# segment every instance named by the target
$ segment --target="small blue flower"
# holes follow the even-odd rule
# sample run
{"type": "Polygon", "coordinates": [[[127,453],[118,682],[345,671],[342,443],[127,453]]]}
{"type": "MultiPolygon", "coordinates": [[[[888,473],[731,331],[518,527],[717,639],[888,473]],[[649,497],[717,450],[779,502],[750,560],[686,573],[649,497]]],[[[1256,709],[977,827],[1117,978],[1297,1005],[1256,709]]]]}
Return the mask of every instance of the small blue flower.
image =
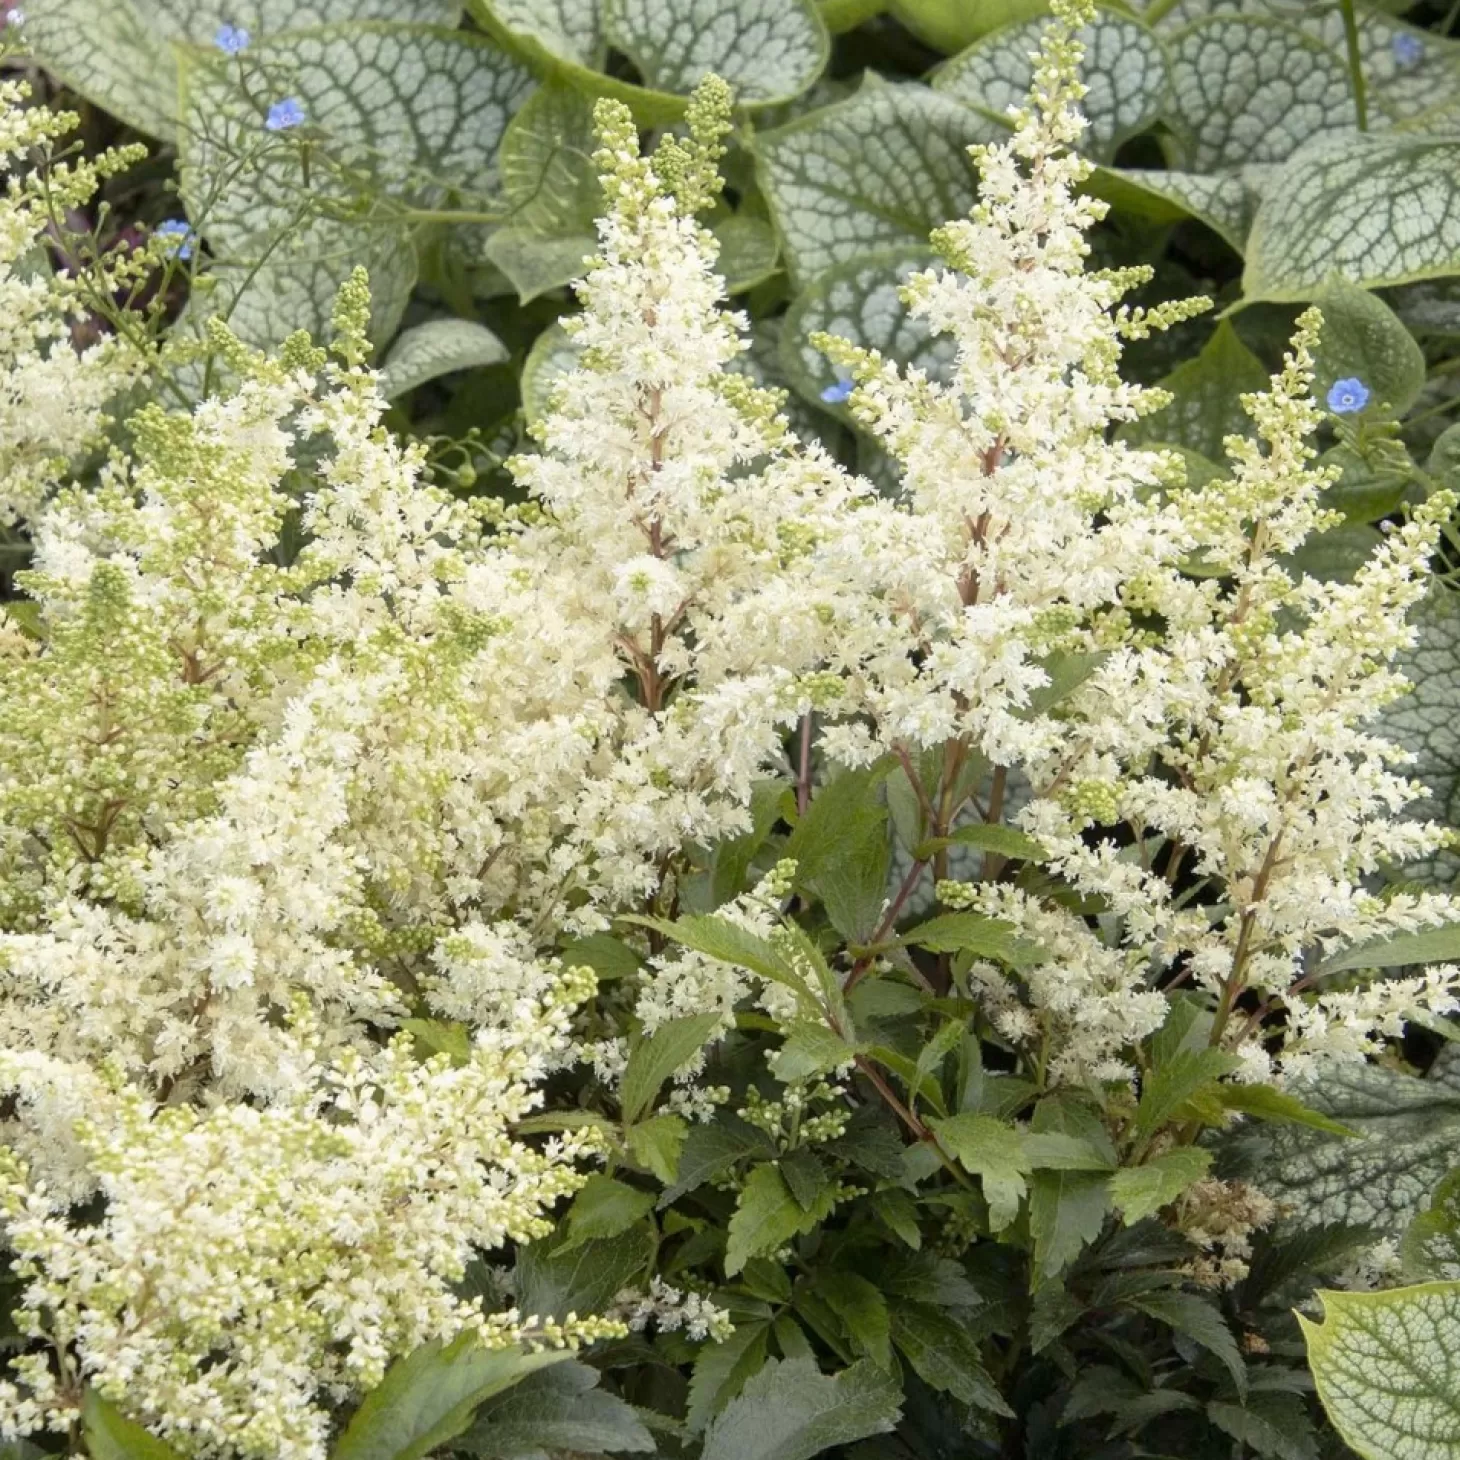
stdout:
{"type": "Polygon", "coordinates": [[[230,56],[239,55],[249,47],[251,40],[250,34],[247,29],[223,23],[216,32],[214,43],[217,49],[230,56]]]}
{"type": "Polygon", "coordinates": [[[1328,391],[1326,400],[1329,410],[1336,414],[1349,414],[1362,411],[1370,399],[1370,391],[1359,378],[1350,377],[1336,380],[1328,391]]]}
{"type": "Polygon", "coordinates": [[[1425,47],[1422,38],[1407,32],[1397,32],[1391,42],[1392,54],[1400,67],[1409,68],[1416,66],[1425,58],[1425,47]]]}
{"type": "Polygon", "coordinates": [[[854,389],[854,382],[846,377],[842,377],[835,383],[822,390],[820,394],[821,400],[827,404],[838,405],[846,403],[849,399],[854,389]]]}
{"type": "Polygon", "coordinates": [[[306,119],[305,110],[296,98],[290,97],[274,103],[270,108],[264,124],[268,130],[276,132],[290,129],[302,125],[306,119]]]}
{"type": "Polygon", "coordinates": [[[177,240],[170,250],[178,259],[185,261],[191,259],[193,252],[194,235],[191,226],[183,219],[168,219],[159,224],[155,230],[156,236],[172,240],[177,240]]]}

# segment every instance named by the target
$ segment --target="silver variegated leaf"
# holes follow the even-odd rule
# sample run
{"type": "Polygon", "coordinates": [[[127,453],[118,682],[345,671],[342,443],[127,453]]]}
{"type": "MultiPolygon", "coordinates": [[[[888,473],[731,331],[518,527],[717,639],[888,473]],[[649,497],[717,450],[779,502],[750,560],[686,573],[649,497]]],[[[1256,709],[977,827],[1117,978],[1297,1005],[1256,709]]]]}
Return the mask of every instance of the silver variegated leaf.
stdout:
{"type": "Polygon", "coordinates": [[[608,39],[634,62],[648,86],[667,92],[686,94],[711,71],[730,83],[741,105],[781,102],[800,94],[816,80],[827,62],[830,38],[811,0],[605,0],[605,20],[608,39]]]}
{"type": "MultiPolygon", "coordinates": [[[[1090,125],[1081,149],[1107,160],[1122,141],[1141,132],[1159,116],[1167,103],[1171,82],[1169,64],[1162,42],[1143,23],[1128,15],[1102,9],[1091,24],[1081,28],[1077,36],[1086,49],[1080,72],[1088,91],[1080,106],[1090,125]]],[[[1032,56],[1038,45],[1044,20],[1036,19],[1000,28],[948,61],[932,78],[935,90],[1005,120],[1011,107],[1024,105],[1033,79],[1032,56]]]]}
{"type": "Polygon", "coordinates": [[[502,363],[509,357],[506,347],[493,332],[475,321],[457,318],[444,318],[428,321],[401,332],[392,345],[382,365],[382,389],[388,399],[394,399],[431,380],[455,371],[502,363]]]}
{"type": "Polygon", "coordinates": [[[976,192],[967,145],[1006,135],[1001,125],[926,87],[868,82],[850,99],[812,113],[756,139],[757,171],[782,239],[782,251],[794,281],[802,287],[826,269],[881,248],[925,245],[930,229],[969,210],[976,192]]]}
{"type": "Polygon", "coordinates": [[[1164,224],[1186,216],[1205,222],[1239,253],[1245,249],[1246,238],[1261,197],[1260,187],[1272,169],[1257,167],[1210,173],[1174,170],[1101,167],[1091,177],[1089,189],[1118,207],[1164,224]]]}
{"type": "Polygon", "coordinates": [[[1460,273],[1460,131],[1436,135],[1389,133],[1318,139],[1288,160],[1275,175],[1256,214],[1249,239],[1243,288],[1250,299],[1307,300],[1332,272],[1368,288],[1460,273]]]}
{"type": "Polygon", "coordinates": [[[1206,172],[1247,164],[1281,162],[1313,138],[1351,132],[1356,121],[1346,68],[1339,56],[1298,28],[1281,21],[1224,14],[1200,20],[1169,37],[1172,66],[1172,120],[1185,140],[1188,164],[1193,171],[1206,172]]]}

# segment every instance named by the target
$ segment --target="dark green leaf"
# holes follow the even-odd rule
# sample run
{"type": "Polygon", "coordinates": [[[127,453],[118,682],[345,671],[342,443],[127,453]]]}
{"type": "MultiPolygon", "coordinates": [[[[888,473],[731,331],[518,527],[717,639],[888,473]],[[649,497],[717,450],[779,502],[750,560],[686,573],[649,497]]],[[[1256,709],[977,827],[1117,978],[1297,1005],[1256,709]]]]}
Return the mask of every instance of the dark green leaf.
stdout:
{"type": "Polygon", "coordinates": [[[1212,1089],[1223,1075],[1230,1073],[1239,1063],[1235,1056],[1214,1048],[1181,1050],[1145,1078],[1134,1124],[1135,1132],[1142,1137],[1152,1135],[1166,1125],[1189,1100],[1212,1089]]]}
{"type": "Polygon", "coordinates": [[[480,1404],[539,1369],[567,1360],[571,1355],[559,1351],[531,1352],[484,1349],[470,1332],[444,1348],[436,1341],[422,1346],[390,1367],[380,1385],[367,1394],[332,1450],[330,1460],[416,1460],[464,1432],[480,1404]]]}
{"type": "Polygon", "coordinates": [[[1132,1305],[1208,1350],[1227,1368],[1239,1393],[1245,1394],[1247,1381],[1246,1370],[1236,1340],[1218,1308],[1208,1300],[1191,1293],[1168,1290],[1148,1293],[1132,1300],[1132,1305]]]}
{"type": "Polygon", "coordinates": [[[1030,944],[1019,938],[1012,924],[971,912],[954,912],[937,916],[915,927],[903,935],[903,941],[935,953],[969,952],[976,957],[1017,964],[1030,957],[1034,950],[1030,944]]]}
{"type": "Polygon", "coordinates": [[[1300,1125],[1339,1136],[1352,1137],[1359,1135],[1357,1131],[1306,1105],[1291,1093],[1269,1085],[1257,1084],[1222,1084],[1217,1091],[1217,1097],[1226,1108],[1265,1121],[1300,1125]]]}
{"type": "Polygon", "coordinates": [[[516,1267],[516,1294],[521,1311],[561,1321],[570,1311],[582,1314],[603,1311],[622,1290],[642,1281],[655,1248],[647,1221],[612,1239],[589,1241],[567,1253],[555,1254],[551,1237],[520,1247],[516,1267]]]}
{"type": "Polygon", "coordinates": [[[728,1226],[725,1270],[728,1276],[739,1272],[749,1258],[775,1252],[808,1224],[808,1212],[797,1202],[776,1164],[766,1163],[754,1168],[747,1178],[728,1226]]]}
{"type": "Polygon", "coordinates": [[[682,1195],[727,1170],[739,1159],[748,1156],[772,1156],[775,1150],[764,1133],[733,1116],[722,1115],[712,1122],[692,1126],[680,1157],[676,1180],[660,1198],[658,1205],[662,1210],[682,1195]]]}
{"type": "Polygon", "coordinates": [[[119,1410],[89,1387],[83,1396],[82,1419],[88,1455],[94,1460],[180,1460],[179,1453],[140,1425],[124,1416],[119,1410]]]}
{"type": "Polygon", "coordinates": [[[682,1117],[672,1114],[661,1114],[628,1128],[623,1135],[633,1161],[651,1172],[666,1185],[673,1183],[676,1178],[680,1154],[689,1133],[689,1126],[682,1117]]]}
{"type": "Polygon", "coordinates": [[[654,1441],[629,1404],[598,1389],[599,1374],[587,1365],[573,1360],[529,1376],[517,1386],[484,1402],[469,1430],[452,1447],[492,1460],[526,1460],[542,1451],[570,1451],[582,1455],[655,1451],[654,1441]]]}
{"type": "Polygon", "coordinates": [[[1035,1281],[1037,1286],[1062,1271],[1086,1246],[1100,1235],[1109,1207],[1108,1177],[1102,1173],[1077,1171],[1036,1171],[1030,1179],[1029,1224],[1034,1246],[1035,1281]]]}
{"type": "Polygon", "coordinates": [[[962,1402],[996,1414],[1012,1415],[983,1363],[978,1346],[956,1319],[936,1307],[902,1300],[891,1307],[891,1337],[896,1346],[927,1385],[949,1393],[962,1402]]]}
{"type": "Polygon", "coordinates": [[[814,1291],[843,1323],[857,1351],[874,1360],[883,1368],[889,1367],[892,1360],[890,1317],[886,1300],[880,1290],[865,1277],[840,1267],[820,1270],[815,1277],[814,1291]]]}
{"type": "Polygon", "coordinates": [[[698,1433],[741,1391],[748,1380],[766,1361],[770,1324],[763,1320],[737,1322],[734,1332],[723,1343],[707,1343],[695,1359],[689,1387],[688,1405],[685,1423],[690,1433],[698,1433]]]}
{"type": "Polygon", "coordinates": [[[833,1377],[821,1374],[812,1359],[769,1361],[709,1426],[700,1460],[810,1460],[828,1449],[889,1430],[899,1415],[900,1390],[895,1380],[870,1361],[863,1361],[833,1377]]]}

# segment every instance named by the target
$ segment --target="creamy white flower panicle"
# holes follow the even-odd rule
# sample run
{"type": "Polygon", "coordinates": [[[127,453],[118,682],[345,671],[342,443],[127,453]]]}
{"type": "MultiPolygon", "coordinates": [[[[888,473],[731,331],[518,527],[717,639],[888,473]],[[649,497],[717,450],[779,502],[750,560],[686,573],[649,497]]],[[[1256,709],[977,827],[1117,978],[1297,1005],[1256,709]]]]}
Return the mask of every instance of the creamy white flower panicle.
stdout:
{"type": "Polygon", "coordinates": [[[641,155],[632,118],[618,103],[599,104],[600,154],[608,211],[600,226],[600,251],[579,288],[583,312],[566,322],[583,360],[561,383],[539,433],[543,452],[513,462],[516,479],[542,508],[541,520],[525,527],[510,550],[536,588],[566,618],[597,626],[602,665],[633,686],[633,700],[619,699],[599,756],[566,809],[566,843],[582,861],[581,880],[597,902],[624,905],[666,892],[666,864],[689,841],[708,841],[743,830],[754,778],[784,765],[783,735],[811,701],[805,680],[827,657],[826,615],[807,586],[817,543],[846,532],[871,492],[845,476],[819,448],[803,449],[790,437],[775,396],[726,368],[745,347],[746,320],[723,309],[714,238],[694,217],[721,187],[714,169],[729,122],[728,92],[712,77],[690,102],[688,139],[667,138],[652,157],[641,155]]]}
{"type": "Polygon", "coordinates": [[[147,370],[148,352],[98,329],[88,315],[79,281],[53,269],[45,237],[53,221],[89,203],[100,181],[146,156],[146,148],[132,147],[31,171],[26,165],[33,156],[49,157],[80,119],[28,104],[30,84],[8,77],[0,81],[0,154],[9,182],[0,200],[0,524],[29,520],[79,456],[101,444],[111,402],[147,370]]]}

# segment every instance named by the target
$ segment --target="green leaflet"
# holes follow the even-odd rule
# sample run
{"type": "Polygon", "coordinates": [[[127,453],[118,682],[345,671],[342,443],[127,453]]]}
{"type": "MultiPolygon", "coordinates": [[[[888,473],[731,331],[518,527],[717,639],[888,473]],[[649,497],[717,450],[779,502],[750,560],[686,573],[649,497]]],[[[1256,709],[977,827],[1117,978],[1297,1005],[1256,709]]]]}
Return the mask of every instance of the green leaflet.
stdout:
{"type": "Polygon", "coordinates": [[[331,1460],[417,1460],[466,1430],[478,1405],[536,1371],[569,1358],[571,1354],[554,1350],[530,1354],[517,1350],[487,1350],[469,1332],[444,1348],[437,1342],[427,1343],[390,1367],[381,1383],[367,1394],[331,1451],[331,1460]]]}
{"type": "Polygon", "coordinates": [[[664,1083],[696,1054],[713,1035],[719,1023],[719,1015],[711,1013],[675,1019],[666,1022],[652,1034],[636,1042],[631,1050],[621,1084],[620,1097],[624,1120],[631,1124],[647,1114],[664,1083]]]}
{"type": "Polygon", "coordinates": [[[982,35],[999,27],[1025,20],[1044,9],[1039,0],[980,0],[975,5],[966,0],[890,0],[890,7],[894,15],[926,44],[945,52],[955,52],[965,47],[982,35]]]}
{"type": "Polygon", "coordinates": [[[1209,1299],[1187,1292],[1166,1290],[1150,1292],[1132,1300],[1132,1305],[1208,1350],[1228,1369],[1239,1395],[1246,1392],[1246,1371],[1236,1340],[1218,1308],[1209,1299]]]}
{"type": "Polygon", "coordinates": [[[1401,934],[1342,951],[1320,965],[1320,972],[1329,974],[1358,969],[1394,968],[1426,963],[1448,961],[1460,957],[1460,923],[1444,925],[1409,934],[1401,934]]]}
{"type": "Polygon", "coordinates": [[[1293,1393],[1257,1390],[1249,1393],[1241,1404],[1220,1400],[1210,1400],[1205,1408],[1208,1418],[1225,1433],[1242,1442],[1265,1460],[1320,1460],[1314,1437],[1314,1427],[1302,1397],[1293,1393]]]}
{"type": "Polygon", "coordinates": [[[1012,1414],[984,1365],[980,1350],[963,1323],[937,1306],[903,1299],[896,1302],[892,1309],[891,1331],[894,1343],[921,1379],[932,1387],[951,1394],[961,1402],[1002,1415],[1012,1414]]]}
{"type": "Polygon", "coordinates": [[[954,357],[954,346],[948,337],[930,335],[925,324],[911,315],[901,298],[900,290],[910,276],[935,264],[935,257],[927,248],[902,247],[874,252],[828,269],[796,297],[786,315],[780,339],[780,361],[786,377],[804,398],[823,406],[820,393],[836,380],[831,366],[810,341],[813,334],[828,333],[872,349],[897,362],[919,367],[936,379],[946,379],[954,357]]]}
{"type": "Polygon", "coordinates": [[[1034,1285],[1038,1287],[1061,1272],[1091,1242],[1099,1236],[1110,1206],[1108,1177],[1101,1172],[1061,1170],[1037,1170],[1030,1179],[1029,1226],[1034,1245],[1034,1285]]]}
{"type": "Polygon", "coordinates": [[[900,1387],[895,1379],[867,1359],[833,1377],[821,1374],[811,1357],[768,1362],[709,1426],[700,1460],[809,1460],[834,1446],[848,1444],[870,1435],[888,1432],[900,1414],[900,1387]]]}
{"type": "Polygon", "coordinates": [[[455,1443],[454,1448],[492,1460],[516,1460],[542,1450],[590,1454],[655,1451],[653,1438],[627,1402],[598,1388],[600,1374],[587,1364],[572,1360],[531,1375],[511,1389],[489,1399],[481,1406],[471,1427],[455,1443]]]}
{"type": "Polygon", "coordinates": [[[1014,1221],[1027,1190],[1026,1178],[1033,1168],[1020,1131],[988,1116],[970,1113],[961,1113],[933,1123],[940,1143],[966,1170],[980,1178],[989,1210],[989,1225],[992,1232],[1000,1232],[1014,1221]]]}
{"type": "MultiPolygon", "coordinates": [[[[1080,73],[1089,90],[1080,107],[1090,123],[1080,149],[1108,161],[1122,141],[1145,130],[1166,107],[1172,82],[1164,46],[1140,20],[1113,10],[1101,10],[1092,24],[1081,28],[1076,35],[1086,50],[1080,73]]],[[[1011,107],[1024,105],[1034,75],[1030,55],[1037,47],[1044,19],[1035,18],[1001,27],[944,64],[933,76],[933,89],[1006,122],[1011,107]]]]}
{"type": "Polygon", "coordinates": [[[1431,135],[1390,133],[1318,139],[1301,149],[1280,168],[1256,213],[1249,239],[1243,287],[1248,299],[1305,300],[1335,271],[1354,283],[1372,287],[1460,273],[1460,133],[1431,135]]]}
{"type": "Polygon", "coordinates": [[[1291,1221],[1306,1229],[1330,1224],[1374,1227],[1378,1236],[1398,1237],[1453,1164],[1460,1137],[1460,1091],[1447,1077],[1421,1079],[1378,1067],[1332,1065],[1319,1079],[1294,1086],[1303,1103],[1359,1132],[1359,1138],[1346,1138],[1296,1125],[1242,1126],[1222,1141],[1222,1171],[1260,1179],[1263,1191],[1291,1212],[1291,1221]]]}
{"type": "Polygon", "coordinates": [[[1365,1460],[1442,1460],[1460,1455],[1460,1377],[1454,1366],[1460,1348],[1460,1283],[1434,1283],[1377,1293],[1323,1291],[1324,1321],[1320,1324],[1299,1315],[1318,1392],[1330,1419],[1348,1444],[1365,1460]]]}
{"type": "Polygon", "coordinates": [[[754,1320],[737,1323],[734,1332],[722,1343],[707,1343],[695,1360],[690,1382],[685,1424],[691,1434],[698,1434],[743,1388],[745,1384],[765,1363],[768,1345],[769,1322],[754,1320]]]}
{"type": "Polygon", "coordinates": [[[1167,406],[1123,429],[1122,438],[1136,444],[1171,442],[1185,446],[1218,463],[1225,458],[1224,439],[1229,435],[1250,435],[1252,422],[1240,404],[1240,393],[1266,389],[1269,377],[1261,362],[1242,341],[1229,321],[1221,320],[1197,357],[1185,361],[1159,383],[1175,397],[1167,406]]]}
{"type": "Polygon", "coordinates": [[[558,81],[539,87],[511,119],[504,132],[497,163],[509,207],[511,225],[531,235],[547,237],[568,234],[594,234],[595,221],[603,206],[602,191],[593,159],[597,144],[593,129],[592,101],[580,92],[558,81]]]}
{"type": "Polygon", "coordinates": [[[487,31],[512,46],[537,68],[593,95],[615,95],[627,101],[645,123],[661,124],[681,114],[685,96],[706,74],[716,73],[730,84],[742,106],[767,105],[791,99],[813,84],[824,67],[830,47],[826,29],[812,0],[685,0],[678,5],[652,0],[468,0],[471,12],[487,31]],[[609,45],[632,59],[646,84],[636,85],[606,77],[601,71],[609,45]]]}
{"type": "Polygon", "coordinates": [[[624,1288],[643,1283],[654,1252],[654,1238],[648,1223],[639,1223],[616,1238],[589,1241],[567,1253],[552,1253],[553,1240],[550,1236],[519,1249],[515,1278],[517,1295],[522,1311],[562,1320],[570,1311],[581,1314],[603,1311],[624,1288]]]}
{"type": "Polygon", "coordinates": [[[444,318],[425,322],[404,331],[395,339],[382,365],[383,389],[388,400],[399,397],[428,381],[455,371],[502,363],[508,359],[508,350],[492,331],[473,321],[456,318],[444,318]]]}
{"type": "Polygon", "coordinates": [[[747,1178],[728,1226],[725,1268],[728,1277],[740,1272],[750,1258],[772,1253],[815,1222],[798,1202],[775,1164],[765,1163],[754,1168],[747,1178]]]}
{"type": "Polygon", "coordinates": [[[653,1193],[640,1190],[601,1173],[593,1173],[577,1193],[565,1217],[566,1240],[553,1249],[553,1257],[564,1256],[591,1241],[615,1238],[636,1225],[652,1210],[655,1200],[653,1193]]]}
{"type": "Polygon", "coordinates": [[[1199,21],[1170,37],[1173,122],[1185,140],[1188,165],[1201,173],[1231,166],[1283,161],[1311,139],[1336,133],[1349,134],[1355,122],[1347,71],[1338,55],[1287,23],[1221,14],[1199,21]]]}
{"type": "Polygon", "coordinates": [[[870,77],[855,95],[756,138],[757,174],[782,240],[782,251],[795,284],[802,287],[827,269],[872,251],[897,247],[925,248],[930,229],[969,210],[975,193],[967,145],[1005,135],[1005,128],[922,85],[889,85],[870,77]]]}
{"type": "Polygon", "coordinates": [[[1209,1151],[1192,1147],[1172,1149],[1142,1165],[1119,1170],[1110,1177],[1110,1193],[1128,1226],[1156,1213],[1178,1197],[1190,1185],[1205,1176],[1213,1158],[1209,1151]]]}
{"type": "Polygon", "coordinates": [[[92,1460],[178,1460],[178,1452],[141,1426],[126,1417],[116,1408],[93,1390],[87,1389],[82,1402],[82,1419],[87,1451],[92,1460]]]}
{"type": "Polygon", "coordinates": [[[886,1299],[878,1287],[861,1275],[839,1268],[818,1270],[814,1280],[814,1292],[845,1326],[857,1351],[876,1361],[884,1370],[892,1364],[891,1322],[886,1299]]]}
{"type": "MultiPolygon", "coordinates": [[[[1450,825],[1460,824],[1460,596],[1437,583],[1412,614],[1420,634],[1416,646],[1402,658],[1401,667],[1414,684],[1410,693],[1383,709],[1379,727],[1417,757],[1409,772],[1428,787],[1431,795],[1413,805],[1410,812],[1418,817],[1438,819],[1450,825]]],[[[1453,852],[1441,851],[1427,863],[1394,869],[1399,880],[1420,879],[1442,888],[1450,888],[1460,867],[1453,852]]]]}
{"type": "Polygon", "coordinates": [[[1112,206],[1159,224],[1171,223],[1188,216],[1198,219],[1218,233],[1236,252],[1242,253],[1261,195],[1259,181],[1266,168],[1244,168],[1208,174],[1189,171],[1100,167],[1087,183],[1090,191],[1110,202],[1112,206]]]}

